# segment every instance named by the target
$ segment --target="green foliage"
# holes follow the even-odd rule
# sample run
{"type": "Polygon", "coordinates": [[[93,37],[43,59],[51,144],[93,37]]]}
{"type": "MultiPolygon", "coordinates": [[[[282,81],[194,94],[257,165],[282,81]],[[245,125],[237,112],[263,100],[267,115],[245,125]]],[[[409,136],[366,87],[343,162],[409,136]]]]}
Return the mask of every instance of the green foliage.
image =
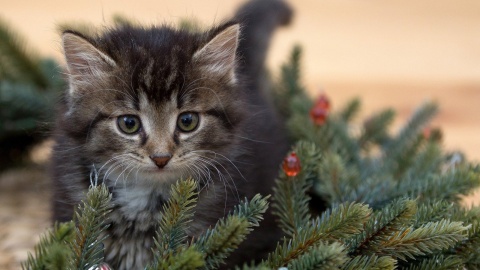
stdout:
{"type": "Polygon", "coordinates": [[[85,199],[75,212],[74,220],[76,225],[75,230],[75,235],[71,243],[71,248],[73,252],[72,259],[70,260],[69,269],[88,269],[98,264],[103,261],[103,248],[102,241],[108,237],[102,233],[108,228],[108,224],[104,223],[111,208],[110,202],[112,197],[105,185],[95,186],[90,187],[85,199]]]}
{"type": "Polygon", "coordinates": [[[69,223],[55,224],[52,230],[46,233],[46,235],[42,236],[38,245],[35,247],[34,254],[29,254],[26,262],[22,263],[22,269],[37,270],[49,269],[54,270],[63,270],[71,259],[71,252],[67,243],[73,239],[74,227],[73,222],[67,222],[69,223]]]}
{"type": "Polygon", "coordinates": [[[163,213],[159,228],[156,235],[155,244],[158,251],[155,258],[155,262],[159,262],[163,258],[171,253],[175,253],[180,249],[185,248],[184,244],[187,238],[185,231],[193,217],[193,209],[197,200],[196,184],[194,180],[190,179],[184,181],[180,181],[172,187],[170,198],[163,208],[163,213]]]}
{"type": "Polygon", "coordinates": [[[45,138],[45,135],[53,121],[54,106],[58,95],[65,85],[57,64],[52,59],[40,59],[31,50],[27,48],[26,44],[20,36],[12,31],[4,21],[0,20],[0,169],[20,163],[31,146],[45,138]]]}
{"type": "Polygon", "coordinates": [[[396,265],[396,260],[388,256],[379,257],[375,255],[370,256],[357,256],[352,258],[340,268],[346,270],[362,269],[377,270],[388,270],[395,269],[396,265]]]}
{"type": "Polygon", "coordinates": [[[348,259],[344,246],[336,242],[329,244],[321,243],[317,246],[311,249],[307,252],[301,255],[298,259],[291,262],[286,268],[296,270],[321,269],[340,269],[339,266],[345,263],[348,259]]]}
{"type": "Polygon", "coordinates": [[[438,110],[435,104],[427,103],[419,108],[397,135],[390,135],[388,128],[396,114],[391,110],[384,110],[365,121],[361,131],[353,133],[349,127],[360,106],[359,100],[353,100],[337,113],[330,112],[327,121],[321,125],[314,124],[308,113],[313,104],[311,100],[305,101],[305,95],[297,83],[289,80],[300,78],[299,70],[298,51],[294,51],[288,64],[281,69],[292,74],[282,74],[283,87],[278,87],[278,96],[281,102],[291,105],[283,107],[291,137],[310,149],[308,155],[294,147],[302,163],[302,172],[295,177],[286,177],[281,172],[274,195],[276,213],[288,236],[267,259],[270,267],[288,266],[292,260],[303,265],[311,261],[299,262],[313,249],[317,249],[322,242],[345,244],[348,260],[333,267],[347,269],[392,269],[396,268],[427,269],[436,269],[435,265],[445,265],[454,269],[465,266],[478,267],[478,210],[466,210],[459,205],[461,197],[480,185],[480,176],[477,165],[470,164],[456,154],[445,154],[440,147],[441,133],[435,130],[430,137],[423,136],[422,131],[438,110]],[[310,213],[303,211],[310,199],[304,197],[306,193],[324,199],[328,207],[346,206],[354,202],[368,204],[373,210],[365,208],[357,220],[351,219],[351,223],[341,219],[345,214],[334,215],[335,210],[327,210],[321,217],[322,222],[312,218],[310,213]],[[324,236],[326,231],[349,227],[353,228],[330,238],[324,236]]]}
{"type": "Polygon", "coordinates": [[[250,202],[246,200],[236,207],[235,210],[226,217],[219,220],[213,229],[207,231],[203,236],[199,237],[195,244],[198,249],[204,254],[207,269],[215,269],[222,264],[231,252],[235,250],[238,246],[252,230],[254,227],[258,226],[263,214],[267,211],[268,205],[266,199],[257,194],[250,202]]]}
{"type": "Polygon", "coordinates": [[[203,252],[206,261],[207,269],[216,268],[221,265],[231,252],[235,250],[244,239],[249,232],[249,221],[245,218],[234,216],[229,216],[226,218],[220,220],[212,230],[208,230],[204,236],[200,237],[196,244],[198,248],[203,252]]]}
{"type": "MultiPolygon", "coordinates": [[[[440,132],[436,131],[428,138],[421,133],[438,110],[435,104],[427,103],[420,107],[397,134],[392,135],[388,129],[396,113],[388,109],[374,115],[364,122],[359,132],[352,132],[352,122],[360,109],[360,100],[354,99],[337,112],[330,112],[325,124],[317,125],[310,119],[309,111],[314,102],[306,95],[300,80],[300,48],[296,46],[287,64],[283,65],[276,89],[275,99],[290,131],[290,138],[296,142],[292,148],[301,161],[301,171],[295,176],[287,176],[283,171],[279,173],[273,195],[273,211],[285,235],[266,259],[258,264],[249,263],[235,269],[277,269],[281,267],[294,269],[479,269],[480,263],[480,208],[466,209],[460,205],[461,195],[466,195],[480,185],[480,166],[468,162],[457,153],[449,154],[442,150],[440,132]],[[321,198],[326,205],[313,204],[321,198]]],[[[224,262],[261,220],[268,206],[267,198],[259,195],[244,200],[214,226],[195,239],[189,238],[186,233],[193,218],[198,195],[196,181],[189,179],[173,184],[170,198],[163,208],[155,238],[154,259],[145,269],[215,269],[223,266],[224,262]]],[[[102,262],[101,242],[106,236],[101,232],[108,226],[103,223],[110,208],[108,191],[103,186],[90,189],[83,206],[78,208],[76,216],[77,224],[70,238],[56,235],[57,230],[42,241],[24,265],[25,269],[84,269],[102,262]]],[[[38,110],[31,104],[32,111],[38,110]]]]}
{"type": "Polygon", "coordinates": [[[351,203],[349,204],[341,205],[325,212],[322,216],[309,223],[301,224],[295,228],[295,232],[290,239],[284,238],[282,245],[278,245],[275,251],[270,254],[266,262],[267,267],[275,268],[285,266],[299,260],[296,264],[302,264],[302,260],[309,257],[301,256],[324,241],[340,241],[347,236],[359,233],[371,212],[365,205],[351,203]]]}

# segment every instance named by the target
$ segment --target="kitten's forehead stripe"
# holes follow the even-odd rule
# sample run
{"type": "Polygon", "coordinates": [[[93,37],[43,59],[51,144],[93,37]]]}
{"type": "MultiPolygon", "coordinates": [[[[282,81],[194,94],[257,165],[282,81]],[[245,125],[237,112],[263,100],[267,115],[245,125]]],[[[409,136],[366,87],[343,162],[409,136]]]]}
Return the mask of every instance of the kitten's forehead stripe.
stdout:
{"type": "Polygon", "coordinates": [[[152,76],[153,76],[152,72],[153,72],[154,61],[155,60],[151,59],[146,68],[144,74],[144,79],[146,87],[150,88],[151,86],[152,88],[152,80],[153,80],[152,76]]]}

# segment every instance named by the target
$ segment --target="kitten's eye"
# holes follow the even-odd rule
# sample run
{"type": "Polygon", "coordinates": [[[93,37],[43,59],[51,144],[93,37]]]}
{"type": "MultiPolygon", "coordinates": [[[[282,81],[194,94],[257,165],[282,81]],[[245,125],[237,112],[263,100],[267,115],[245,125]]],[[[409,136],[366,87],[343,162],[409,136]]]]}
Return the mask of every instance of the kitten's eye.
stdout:
{"type": "Polygon", "coordinates": [[[117,118],[117,124],[120,130],[125,133],[128,134],[133,134],[139,131],[141,127],[141,123],[140,119],[136,116],[132,115],[122,115],[117,118]]]}
{"type": "Polygon", "coordinates": [[[199,121],[199,117],[197,113],[191,112],[186,112],[180,114],[177,121],[177,125],[180,130],[184,132],[190,132],[194,130],[198,125],[199,121]]]}

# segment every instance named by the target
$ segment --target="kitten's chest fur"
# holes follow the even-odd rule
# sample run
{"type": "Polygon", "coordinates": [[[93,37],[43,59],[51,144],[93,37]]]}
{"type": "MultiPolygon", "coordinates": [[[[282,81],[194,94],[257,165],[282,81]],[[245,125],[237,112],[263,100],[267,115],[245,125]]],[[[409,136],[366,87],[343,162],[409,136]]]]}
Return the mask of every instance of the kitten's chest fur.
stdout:
{"type": "MultiPolygon", "coordinates": [[[[141,269],[145,267],[145,262],[151,261],[153,257],[152,251],[157,230],[163,215],[163,209],[167,200],[169,199],[168,194],[169,188],[165,186],[157,186],[155,189],[150,186],[139,185],[135,185],[130,187],[117,187],[112,190],[112,203],[114,207],[108,218],[109,227],[105,233],[109,236],[104,243],[105,245],[105,259],[116,269],[141,269]]],[[[201,199],[196,206],[194,211],[200,213],[195,215],[193,222],[186,232],[192,238],[197,237],[208,228],[213,226],[215,221],[225,214],[226,208],[220,212],[213,209],[219,209],[218,205],[221,204],[226,206],[233,204],[226,201],[222,201],[225,197],[224,190],[217,182],[211,182],[210,192],[216,191],[217,195],[213,197],[206,194],[200,194],[201,199]]]]}
{"type": "Polygon", "coordinates": [[[112,190],[112,203],[114,207],[108,218],[109,227],[105,233],[109,235],[105,243],[105,259],[116,269],[140,269],[145,266],[145,262],[151,261],[152,257],[153,240],[155,236],[155,232],[162,217],[162,213],[161,209],[165,201],[164,192],[144,186],[135,185],[130,187],[119,187],[112,190]]]}

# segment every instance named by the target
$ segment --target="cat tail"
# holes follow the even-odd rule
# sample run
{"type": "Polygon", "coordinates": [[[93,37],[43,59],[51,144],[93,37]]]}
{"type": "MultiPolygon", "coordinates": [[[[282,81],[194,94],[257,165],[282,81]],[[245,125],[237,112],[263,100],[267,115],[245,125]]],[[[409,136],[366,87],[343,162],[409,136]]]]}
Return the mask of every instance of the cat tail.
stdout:
{"type": "Polygon", "coordinates": [[[241,60],[238,64],[239,72],[252,84],[250,89],[254,89],[261,88],[262,80],[265,70],[264,65],[267,52],[273,32],[278,27],[288,25],[293,17],[293,11],[289,5],[284,1],[280,0],[251,0],[239,8],[235,15],[234,20],[240,23],[241,27],[241,32],[238,52],[241,60]]]}

